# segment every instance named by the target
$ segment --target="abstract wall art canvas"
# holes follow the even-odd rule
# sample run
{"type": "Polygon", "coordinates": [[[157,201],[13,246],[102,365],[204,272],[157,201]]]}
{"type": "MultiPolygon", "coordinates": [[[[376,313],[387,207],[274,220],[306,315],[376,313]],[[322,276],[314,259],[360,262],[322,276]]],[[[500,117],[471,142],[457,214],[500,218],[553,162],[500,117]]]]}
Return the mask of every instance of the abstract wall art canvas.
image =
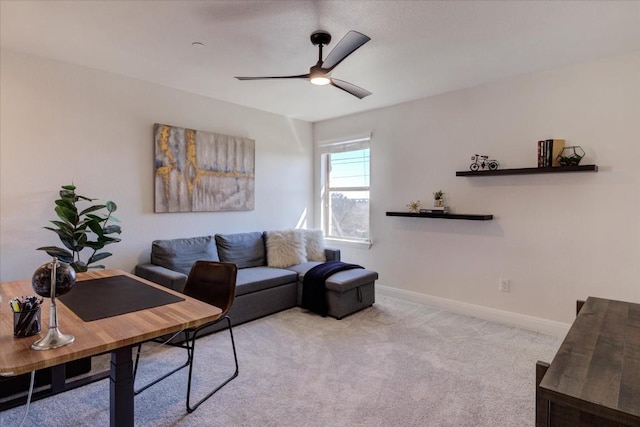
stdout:
{"type": "Polygon", "coordinates": [[[200,212],[223,211],[245,211],[254,209],[255,169],[255,140],[201,131],[160,124],[154,124],[155,157],[155,212],[200,212]]]}

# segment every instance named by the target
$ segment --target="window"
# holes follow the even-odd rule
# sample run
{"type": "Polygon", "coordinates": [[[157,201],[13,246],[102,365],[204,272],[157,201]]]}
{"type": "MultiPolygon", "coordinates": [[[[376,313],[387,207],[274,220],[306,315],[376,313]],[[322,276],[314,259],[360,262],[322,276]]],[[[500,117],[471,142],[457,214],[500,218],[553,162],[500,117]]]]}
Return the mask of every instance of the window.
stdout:
{"type": "Polygon", "coordinates": [[[366,137],[352,140],[320,145],[323,184],[322,193],[322,210],[321,214],[324,233],[327,238],[365,242],[370,242],[369,219],[370,195],[370,138],[366,137]]]}

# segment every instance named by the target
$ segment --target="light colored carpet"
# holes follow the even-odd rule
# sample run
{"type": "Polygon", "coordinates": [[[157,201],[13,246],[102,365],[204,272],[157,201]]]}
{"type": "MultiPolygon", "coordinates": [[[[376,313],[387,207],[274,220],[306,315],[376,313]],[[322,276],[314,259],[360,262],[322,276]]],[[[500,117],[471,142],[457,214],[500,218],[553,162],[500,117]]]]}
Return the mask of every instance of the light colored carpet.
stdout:
{"type": "MultiPolygon", "coordinates": [[[[534,426],[535,361],[551,361],[562,339],[379,295],[374,306],[341,320],[320,317],[296,307],[234,328],[240,366],[240,375],[190,415],[185,411],[186,369],[137,396],[135,403],[136,426],[350,426],[534,426]]],[[[32,403],[26,425],[39,426],[105,426],[109,424],[109,383],[105,380],[63,394],[32,403]]],[[[197,342],[194,393],[203,396],[203,387],[232,372],[233,364],[227,330],[201,339],[197,342]]],[[[151,344],[142,348],[146,353],[139,380],[163,370],[184,358],[184,350],[151,344]]],[[[0,426],[17,426],[24,412],[24,406],[0,413],[0,426]]]]}

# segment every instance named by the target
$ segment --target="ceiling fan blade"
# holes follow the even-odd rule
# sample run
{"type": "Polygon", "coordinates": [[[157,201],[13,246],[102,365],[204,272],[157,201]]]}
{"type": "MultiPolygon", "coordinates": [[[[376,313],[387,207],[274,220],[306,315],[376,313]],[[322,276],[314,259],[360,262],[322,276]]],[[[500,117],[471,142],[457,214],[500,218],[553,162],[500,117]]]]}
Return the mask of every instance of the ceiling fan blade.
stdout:
{"type": "Polygon", "coordinates": [[[346,34],[327,56],[321,67],[330,71],[357,49],[370,40],[370,37],[356,31],[351,30],[346,34]]]}
{"type": "Polygon", "coordinates": [[[302,74],[304,75],[283,76],[274,76],[252,77],[235,77],[236,79],[241,80],[254,80],[273,79],[288,79],[301,78],[305,78],[305,79],[309,78],[309,74],[302,74]]]}
{"type": "Polygon", "coordinates": [[[344,91],[361,99],[367,96],[372,94],[371,92],[358,86],[342,80],[332,78],[330,84],[344,91]]]}

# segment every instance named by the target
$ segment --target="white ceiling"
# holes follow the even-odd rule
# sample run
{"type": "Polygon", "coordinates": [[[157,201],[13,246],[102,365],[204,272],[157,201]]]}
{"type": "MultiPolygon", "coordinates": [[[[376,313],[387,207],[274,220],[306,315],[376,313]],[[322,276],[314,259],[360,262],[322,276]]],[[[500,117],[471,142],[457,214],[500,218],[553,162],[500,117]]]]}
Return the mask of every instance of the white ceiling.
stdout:
{"type": "Polygon", "coordinates": [[[107,71],[290,117],[313,122],[404,102],[514,76],[608,56],[640,50],[640,1],[386,1],[376,0],[320,1],[250,0],[216,1],[27,1],[0,0],[0,41],[2,47],[107,71]],[[325,54],[351,29],[360,31],[373,39],[349,57],[333,71],[332,76],[356,84],[374,93],[361,100],[333,87],[317,87],[304,80],[237,81],[233,76],[251,76],[305,74],[317,60],[317,49],[309,40],[309,34],[318,29],[328,30],[334,37],[325,54]],[[194,48],[192,42],[202,42],[204,47],[194,48]]]}

